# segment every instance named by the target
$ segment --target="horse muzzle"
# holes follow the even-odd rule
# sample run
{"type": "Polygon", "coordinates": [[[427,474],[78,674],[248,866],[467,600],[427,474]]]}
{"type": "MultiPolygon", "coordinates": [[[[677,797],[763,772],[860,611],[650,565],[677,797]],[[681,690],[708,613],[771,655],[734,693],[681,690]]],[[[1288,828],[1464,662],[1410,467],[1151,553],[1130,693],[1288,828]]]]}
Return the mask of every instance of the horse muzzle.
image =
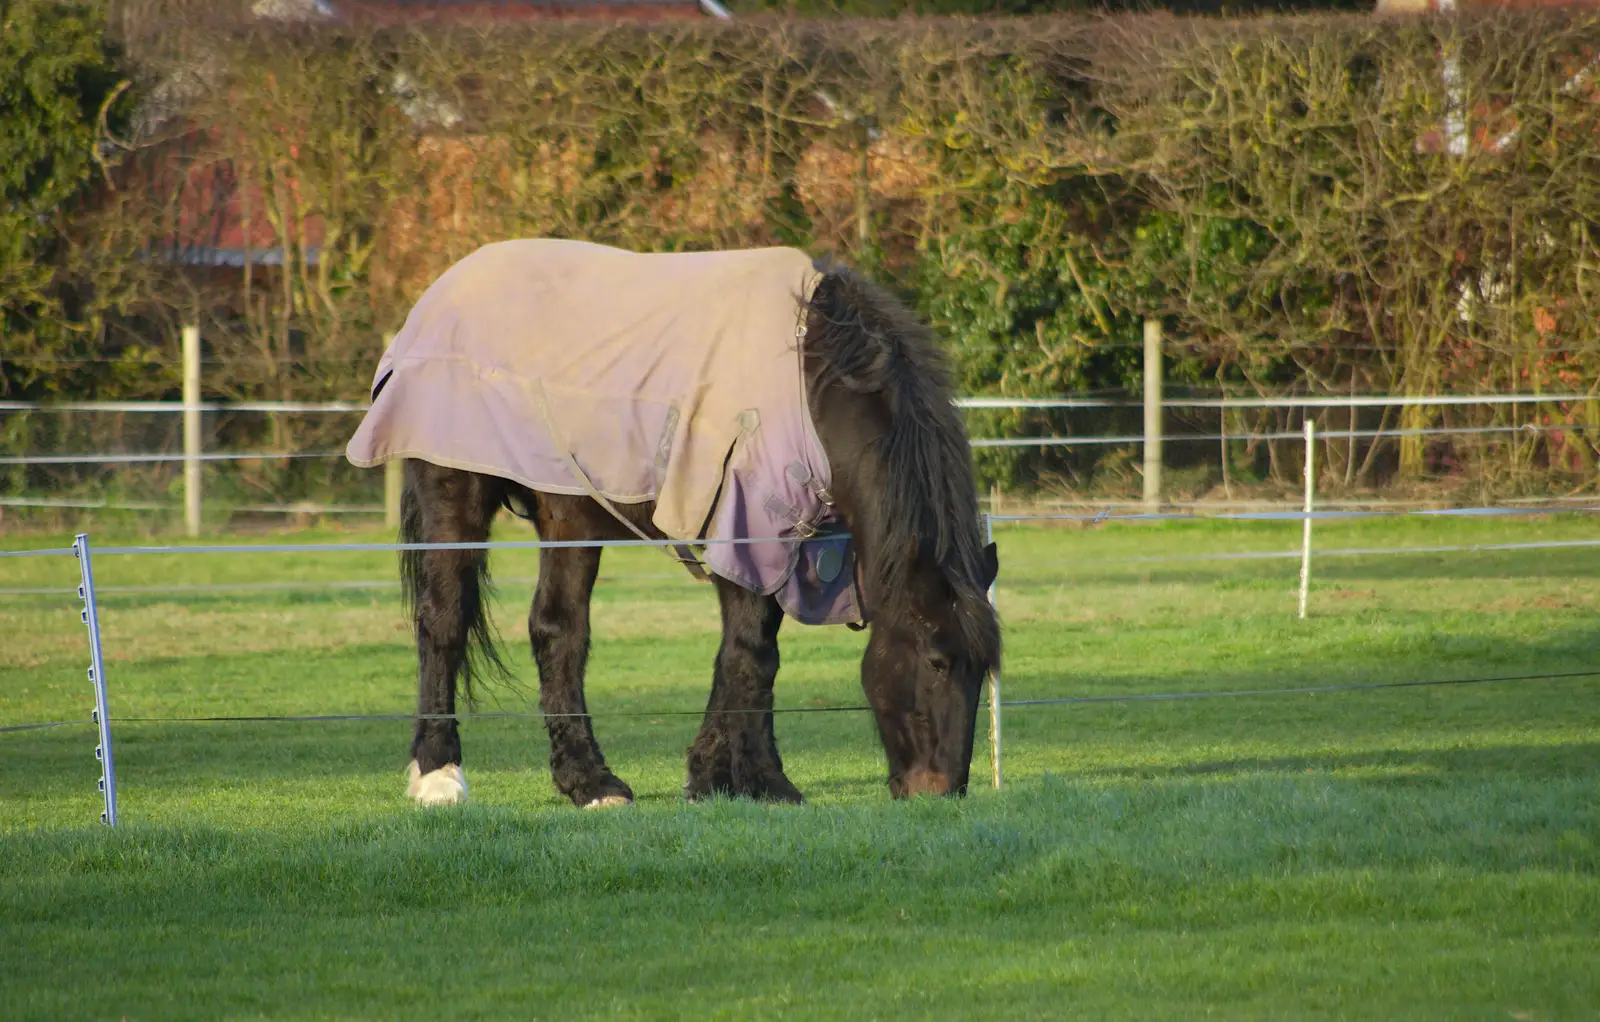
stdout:
{"type": "Polygon", "coordinates": [[[963,786],[957,787],[948,773],[929,767],[918,766],[910,769],[900,776],[891,776],[889,783],[891,795],[897,799],[909,798],[921,795],[939,796],[958,795],[964,794],[963,786]]]}

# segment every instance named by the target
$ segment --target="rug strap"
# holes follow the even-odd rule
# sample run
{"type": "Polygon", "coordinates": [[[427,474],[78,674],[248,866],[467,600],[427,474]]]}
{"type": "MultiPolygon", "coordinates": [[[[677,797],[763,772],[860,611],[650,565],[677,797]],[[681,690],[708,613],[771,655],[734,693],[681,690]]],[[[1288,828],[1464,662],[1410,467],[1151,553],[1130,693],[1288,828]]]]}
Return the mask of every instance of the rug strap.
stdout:
{"type": "MultiPolygon", "coordinates": [[[[554,441],[565,457],[574,474],[587,490],[588,495],[639,538],[647,542],[654,542],[656,538],[649,535],[621,513],[610,500],[600,492],[575,458],[563,434],[559,429],[549,408],[542,384],[535,382],[534,386],[539,408],[554,441]]],[[[697,581],[710,582],[710,577],[703,565],[686,543],[667,548],[660,548],[667,557],[681,563],[697,581]]]]}

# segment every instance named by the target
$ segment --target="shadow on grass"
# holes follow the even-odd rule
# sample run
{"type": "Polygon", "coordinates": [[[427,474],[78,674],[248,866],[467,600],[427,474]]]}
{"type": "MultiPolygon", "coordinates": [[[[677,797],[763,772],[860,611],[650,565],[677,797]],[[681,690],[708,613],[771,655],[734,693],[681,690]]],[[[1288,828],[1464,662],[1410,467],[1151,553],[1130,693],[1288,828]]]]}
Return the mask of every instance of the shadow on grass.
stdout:
{"type": "MultiPolygon", "coordinates": [[[[171,800],[202,801],[208,791],[230,800],[252,791],[275,800],[292,796],[297,787],[309,798],[323,788],[344,788],[357,803],[402,792],[413,727],[408,720],[379,721],[146,724],[123,723],[115,729],[115,751],[122,801],[134,806],[171,800]]],[[[790,777],[812,798],[887,797],[881,750],[866,715],[832,715],[780,722],[779,735],[790,777]]],[[[548,769],[549,746],[543,725],[535,719],[469,721],[462,726],[465,764],[477,798],[566,805],[554,790],[548,769]]],[[[643,716],[596,722],[609,764],[634,787],[640,802],[681,803],[686,751],[700,724],[698,716],[643,716]]],[[[26,742],[13,741],[0,761],[0,798],[29,801],[40,805],[93,792],[97,776],[93,728],[65,728],[28,734],[26,742]]]]}
{"type": "MultiPolygon", "coordinates": [[[[1574,550],[1492,551],[1439,554],[1388,553],[1368,555],[1313,554],[1314,578],[1324,582],[1459,582],[1495,580],[1572,580],[1585,574],[1582,564],[1590,565],[1589,572],[1600,569],[1600,549],[1581,548],[1574,550]]],[[[1256,560],[1166,561],[1116,564],[1089,558],[1080,561],[1056,558],[1032,562],[1008,571],[1003,561],[998,586],[1035,588],[1089,581],[1109,585],[1224,585],[1259,581],[1295,585],[1298,571],[1298,554],[1256,560]]],[[[1390,543],[1348,543],[1338,548],[1387,549],[1390,543]]],[[[1262,548],[1285,553],[1293,549],[1293,543],[1280,548],[1262,548]]],[[[1416,541],[1413,546],[1436,545],[1416,541]]]]}
{"type": "Polygon", "coordinates": [[[1471,630],[1432,627],[1430,610],[1385,612],[1385,628],[1361,617],[1325,620],[1312,627],[1285,615],[1246,634],[1225,619],[1192,628],[1163,625],[1141,628],[1113,618],[1059,624],[1033,620],[1012,631],[1027,636],[1017,653],[1008,657],[1005,675],[1008,699],[1195,691],[1273,690],[1311,686],[1457,680],[1600,670],[1600,619],[1574,613],[1552,619],[1546,611],[1516,620],[1504,613],[1471,630]],[[1108,651],[1130,667],[1127,674],[1105,674],[1103,666],[1108,651]],[[1102,669],[1094,673],[1074,671],[1075,662],[1097,663],[1102,669]],[[1149,673],[1135,673],[1144,661],[1158,666],[1149,673]],[[1181,641],[1183,651],[1156,647],[1181,641]],[[1517,632],[1536,631],[1534,639],[1517,632]]]}
{"type": "Polygon", "coordinates": [[[1090,767],[1081,774],[1086,777],[1152,779],[1244,775],[1332,774],[1357,783],[1402,787],[1451,786],[1469,777],[1519,778],[1523,779],[1600,777],[1600,742],[1579,742],[1568,744],[1516,744],[1469,747],[1414,749],[1396,748],[1354,753],[1329,752],[1287,756],[1208,759],[1173,765],[1090,767]]]}
{"type": "MultiPolygon", "coordinates": [[[[1560,744],[1563,732],[1600,725],[1600,678],[1363,692],[1006,709],[1008,771],[1012,777],[1152,778],[1227,773],[1370,772],[1375,783],[1423,783],[1433,774],[1546,778],[1599,773],[1594,744],[1560,744]],[[1410,742],[1439,751],[1405,752],[1410,742]],[[1551,745],[1525,740],[1542,731],[1551,745]]],[[[356,804],[403,786],[398,779],[409,757],[412,722],[402,719],[343,722],[118,724],[115,748],[127,798],[189,801],[206,790],[240,794],[295,785],[352,785],[356,804]]],[[[1595,667],[1596,627],[1576,625],[1527,643],[1486,636],[1408,638],[1404,647],[1367,642],[1333,662],[1322,649],[1306,661],[1265,646],[1225,669],[1192,666],[1181,677],[1134,677],[1103,673],[1045,678],[1043,666],[1071,662],[1050,627],[1030,627],[1029,653],[1006,678],[1006,698],[1271,689],[1317,684],[1544,673],[1595,667]]],[[[112,696],[115,715],[140,717],[164,706],[183,716],[240,712],[247,697],[253,713],[334,713],[408,709],[412,655],[388,646],[353,646],[248,656],[231,654],[154,658],[114,667],[113,678],[133,679],[112,696]]],[[[616,639],[597,645],[590,693],[599,738],[611,764],[645,800],[676,803],[682,786],[684,751],[698,727],[709,680],[709,666],[714,638],[616,639]]],[[[868,713],[779,715],[776,729],[790,775],[810,797],[832,801],[883,797],[883,756],[868,713]]],[[[39,805],[94,791],[93,729],[77,728],[0,736],[0,796],[39,805]]],[[[501,790],[520,802],[551,800],[547,739],[539,719],[466,721],[463,733],[468,772],[514,778],[501,790]]],[[[825,638],[792,644],[777,688],[780,706],[859,703],[852,646],[825,638]]],[[[518,658],[523,697],[501,691],[506,709],[531,709],[531,666],[518,658]]],[[[986,715],[980,715],[972,784],[986,788],[986,715]]]]}
{"type": "MultiPolygon", "coordinates": [[[[1332,775],[1356,785],[1450,787],[1490,780],[1534,783],[1600,777],[1600,745],[1591,741],[1507,742],[1499,729],[1556,729],[1572,718],[1570,712],[1546,707],[1535,722],[1517,693],[1501,693],[1430,710],[1410,699],[1397,708],[1364,702],[1258,706],[1250,709],[1213,704],[1200,713],[1169,704],[1116,708],[1116,712],[1008,714],[1007,771],[1013,785],[1048,775],[1068,780],[1155,780],[1243,775],[1283,777],[1332,775]],[[1424,747],[1349,751],[1350,744],[1411,739],[1424,747]],[[1278,755],[1217,755],[1229,746],[1258,749],[1264,744],[1284,751],[1278,755]]],[[[116,748],[124,802],[204,801],[208,792],[231,801],[257,795],[274,800],[340,788],[355,805],[400,794],[412,728],[406,720],[306,724],[132,724],[119,727],[116,748]]],[[[882,756],[868,716],[840,715],[780,719],[779,736],[789,773],[810,799],[831,802],[885,798],[882,756]]],[[[467,768],[479,800],[560,806],[547,771],[548,742],[537,720],[471,721],[463,730],[467,768]]],[[[610,763],[646,803],[675,804],[681,800],[685,750],[700,722],[689,717],[602,721],[601,735],[610,763]]],[[[0,794],[43,804],[94,792],[93,731],[63,729],[30,735],[25,756],[18,741],[0,764],[0,794]]],[[[971,777],[975,793],[988,791],[988,766],[981,729],[971,777]]]]}
{"type": "MultiPolygon", "coordinates": [[[[284,605],[305,606],[360,607],[376,605],[405,609],[399,582],[370,578],[330,582],[323,580],[280,580],[257,583],[216,583],[214,589],[203,583],[187,590],[180,583],[165,591],[118,591],[114,588],[97,593],[97,605],[110,610],[140,609],[154,605],[168,605],[209,611],[274,609],[284,605]]],[[[600,604],[619,596],[647,596],[654,602],[682,603],[686,613],[716,612],[714,599],[707,599],[687,576],[643,573],[599,577],[595,601],[600,604]]],[[[525,606],[531,602],[537,579],[520,577],[495,581],[494,598],[504,606],[525,606]]],[[[68,589],[58,594],[0,595],[0,599],[32,600],[55,599],[77,606],[77,596],[68,589]]]]}

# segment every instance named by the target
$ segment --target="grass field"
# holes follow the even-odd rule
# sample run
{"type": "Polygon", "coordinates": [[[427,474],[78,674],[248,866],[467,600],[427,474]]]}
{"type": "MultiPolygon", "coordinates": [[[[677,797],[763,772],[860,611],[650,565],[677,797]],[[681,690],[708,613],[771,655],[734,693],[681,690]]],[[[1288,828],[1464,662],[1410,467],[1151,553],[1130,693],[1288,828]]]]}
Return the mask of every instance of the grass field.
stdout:
{"type": "MultiPolygon", "coordinates": [[[[697,726],[717,637],[715,600],[649,551],[612,551],[602,572],[589,691],[602,746],[641,798],[631,809],[581,814],[554,795],[537,720],[474,720],[463,730],[473,804],[422,812],[403,799],[409,723],[120,723],[115,731],[123,827],[100,828],[90,729],[0,734],[0,1018],[976,1017],[1580,1019],[1600,1016],[1600,677],[1343,693],[1007,709],[1004,792],[989,791],[981,743],[969,799],[891,804],[869,718],[859,713],[785,714],[777,725],[787,767],[810,805],[682,804],[683,753],[697,726]]],[[[1174,523],[1073,530],[1017,526],[1000,532],[1008,700],[1600,671],[1600,548],[1318,559],[1309,621],[1294,620],[1296,560],[1132,562],[1125,559],[1295,548],[1297,523],[1174,523]]],[[[115,717],[404,712],[412,707],[414,658],[387,554],[97,557],[112,708],[115,717]],[[139,587],[257,585],[278,588],[148,593],[139,587]]],[[[0,595],[0,725],[87,717],[91,700],[72,558],[0,559],[0,589],[60,591],[0,595]]],[[[1319,549],[1595,539],[1593,517],[1319,523],[1319,549]]],[[[843,629],[788,628],[778,698],[785,708],[857,704],[860,637],[843,629]]],[[[526,691],[499,689],[483,710],[526,710],[534,681],[522,629],[535,555],[497,554],[498,620],[526,691]]],[[[383,539],[378,533],[303,534],[292,539],[383,539]]]]}

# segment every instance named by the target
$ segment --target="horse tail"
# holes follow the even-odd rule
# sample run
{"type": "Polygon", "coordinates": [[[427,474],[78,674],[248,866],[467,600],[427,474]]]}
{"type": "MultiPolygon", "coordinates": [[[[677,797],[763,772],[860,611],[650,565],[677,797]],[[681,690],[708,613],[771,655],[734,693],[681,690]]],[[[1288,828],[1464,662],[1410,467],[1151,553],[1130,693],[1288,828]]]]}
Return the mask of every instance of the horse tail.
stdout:
{"type": "MultiPolygon", "coordinates": [[[[442,622],[444,629],[465,640],[459,675],[460,691],[470,706],[475,699],[475,681],[511,678],[499,652],[498,637],[486,609],[493,590],[487,550],[452,550],[403,549],[400,554],[400,573],[403,595],[413,624],[421,621],[422,613],[448,614],[455,619],[442,622]]],[[[488,539],[490,523],[499,507],[499,498],[489,499],[486,477],[409,460],[401,495],[400,540],[404,545],[437,542],[480,542],[488,539]],[[449,498],[424,491],[450,489],[468,497],[467,506],[438,507],[438,503],[449,498]],[[466,486],[430,487],[440,473],[451,473],[465,477],[466,486]],[[442,528],[430,527],[430,519],[449,523],[442,528]]]]}

